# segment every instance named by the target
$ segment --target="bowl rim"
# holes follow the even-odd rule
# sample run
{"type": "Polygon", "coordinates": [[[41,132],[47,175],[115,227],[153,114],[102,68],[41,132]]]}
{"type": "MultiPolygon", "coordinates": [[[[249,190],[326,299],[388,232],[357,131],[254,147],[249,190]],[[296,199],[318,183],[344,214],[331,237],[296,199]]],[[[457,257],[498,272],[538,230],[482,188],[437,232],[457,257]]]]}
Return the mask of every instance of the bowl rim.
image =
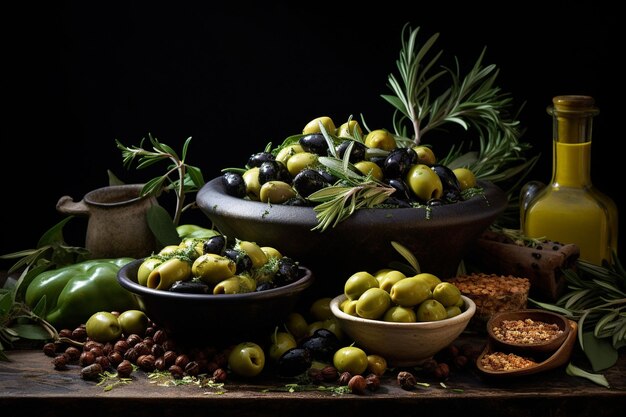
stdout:
{"type": "Polygon", "coordinates": [[[132,261],[121,267],[117,274],[117,280],[120,285],[127,290],[141,297],[155,297],[173,300],[184,301],[184,300],[195,301],[211,300],[216,302],[249,301],[265,299],[273,299],[277,296],[287,296],[296,293],[302,292],[313,284],[315,278],[311,270],[305,266],[299,265],[299,270],[304,271],[304,275],[296,281],[283,286],[265,290],[236,294],[205,294],[183,293],[173,292],[165,290],[157,290],[143,286],[134,281],[128,274],[133,270],[137,271],[139,267],[147,257],[132,261]]]}
{"type": "Polygon", "coordinates": [[[486,330],[490,338],[498,345],[531,350],[534,348],[542,349],[540,348],[558,348],[567,338],[571,328],[569,321],[565,316],[556,312],[542,309],[527,309],[529,308],[512,311],[506,311],[494,314],[488,321],[486,330]],[[495,335],[493,331],[493,327],[498,325],[505,320],[519,320],[529,318],[535,321],[541,321],[553,324],[557,324],[562,331],[562,333],[549,340],[532,343],[520,343],[503,340],[495,335]]]}
{"type": "MultiPolygon", "coordinates": [[[[398,220],[389,214],[413,219],[422,218],[431,220],[444,218],[449,222],[463,224],[468,221],[491,217],[496,213],[504,212],[508,201],[504,192],[499,186],[492,182],[483,180],[477,180],[477,185],[483,188],[483,193],[473,195],[468,199],[457,203],[428,207],[392,208],[388,207],[372,208],[361,208],[353,213],[351,217],[339,223],[336,227],[341,228],[342,224],[348,223],[351,218],[362,218],[366,221],[372,213],[380,213],[383,221],[394,222],[398,220]],[[465,213],[464,217],[458,214],[465,213]]],[[[226,214],[230,217],[245,218],[258,216],[264,223],[283,222],[287,219],[294,222],[298,214],[298,222],[314,227],[319,223],[313,206],[295,206],[280,204],[271,204],[233,196],[226,193],[223,181],[223,176],[220,175],[206,182],[196,195],[196,203],[207,214],[226,214]],[[241,204],[246,204],[246,210],[241,210],[241,204]]]]}
{"type": "Polygon", "coordinates": [[[476,311],[476,305],[474,301],[467,296],[461,295],[464,302],[465,310],[459,315],[437,321],[419,322],[391,322],[373,319],[368,319],[351,315],[342,311],[338,306],[348,297],[344,294],[340,294],[330,301],[330,309],[337,319],[361,324],[365,324],[381,328],[388,328],[413,330],[416,329],[428,330],[437,329],[448,326],[468,322],[472,318],[476,311]]]}

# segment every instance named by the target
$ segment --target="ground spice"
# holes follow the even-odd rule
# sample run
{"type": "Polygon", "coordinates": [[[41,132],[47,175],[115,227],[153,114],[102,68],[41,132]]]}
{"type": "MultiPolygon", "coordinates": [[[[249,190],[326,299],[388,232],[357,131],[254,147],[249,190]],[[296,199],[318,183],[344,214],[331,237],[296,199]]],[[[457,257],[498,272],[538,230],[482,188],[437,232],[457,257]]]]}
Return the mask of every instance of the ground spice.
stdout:
{"type": "Polygon", "coordinates": [[[562,331],[557,324],[538,321],[528,318],[523,320],[504,320],[497,326],[492,329],[494,336],[501,341],[505,342],[521,344],[532,344],[546,342],[552,340],[564,332],[562,331]]]}
{"type": "Polygon", "coordinates": [[[481,365],[486,369],[494,371],[507,371],[521,369],[536,365],[537,364],[534,360],[510,353],[507,354],[502,352],[494,352],[483,356],[481,360],[481,365]]]}

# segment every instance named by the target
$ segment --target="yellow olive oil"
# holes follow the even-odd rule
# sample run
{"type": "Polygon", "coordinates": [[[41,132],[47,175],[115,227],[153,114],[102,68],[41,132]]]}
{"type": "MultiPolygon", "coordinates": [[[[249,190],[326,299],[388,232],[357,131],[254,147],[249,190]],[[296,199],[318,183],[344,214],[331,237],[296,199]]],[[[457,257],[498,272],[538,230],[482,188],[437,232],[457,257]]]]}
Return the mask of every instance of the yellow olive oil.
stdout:
{"type": "Polygon", "coordinates": [[[618,223],[618,212],[614,201],[593,186],[590,175],[591,147],[591,131],[592,119],[598,112],[592,97],[586,96],[558,96],[553,98],[553,106],[548,108],[548,113],[553,116],[553,168],[551,182],[521,210],[521,224],[523,233],[529,237],[544,238],[566,244],[573,243],[579,247],[581,259],[599,265],[604,261],[612,261],[612,251],[617,251],[618,223]]]}

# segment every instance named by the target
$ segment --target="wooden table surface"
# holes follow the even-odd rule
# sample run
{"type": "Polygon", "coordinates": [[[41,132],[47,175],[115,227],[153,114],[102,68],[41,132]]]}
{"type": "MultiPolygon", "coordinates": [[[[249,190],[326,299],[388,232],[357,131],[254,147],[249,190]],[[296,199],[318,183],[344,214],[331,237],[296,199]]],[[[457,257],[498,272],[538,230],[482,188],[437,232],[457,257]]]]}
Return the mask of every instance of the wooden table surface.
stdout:
{"type": "MultiPolygon", "coordinates": [[[[333,393],[329,390],[286,391],[286,385],[294,381],[271,377],[255,379],[247,383],[230,379],[220,388],[191,384],[175,386],[166,386],[148,378],[142,371],[134,371],[132,382],[109,390],[92,382],[81,379],[79,366],[75,365],[64,371],[54,370],[50,357],[45,356],[41,350],[8,350],[7,354],[11,362],[0,362],[0,416],[35,415],[39,417],[63,415],[89,417],[103,415],[113,417],[169,415],[236,416],[289,415],[342,416],[383,415],[388,416],[411,415],[433,417],[462,415],[469,412],[473,415],[488,416],[623,416],[626,411],[626,355],[623,351],[616,366],[602,372],[612,386],[608,389],[581,378],[567,376],[564,367],[512,380],[487,380],[473,368],[452,372],[442,387],[437,380],[418,377],[418,382],[429,382],[429,387],[406,391],[397,386],[396,373],[390,371],[382,377],[380,390],[362,395],[333,393]]],[[[464,334],[459,339],[460,343],[465,338],[473,343],[481,343],[474,336],[468,337],[464,334]]],[[[583,359],[581,351],[575,351],[572,358],[575,362],[583,359]]]]}

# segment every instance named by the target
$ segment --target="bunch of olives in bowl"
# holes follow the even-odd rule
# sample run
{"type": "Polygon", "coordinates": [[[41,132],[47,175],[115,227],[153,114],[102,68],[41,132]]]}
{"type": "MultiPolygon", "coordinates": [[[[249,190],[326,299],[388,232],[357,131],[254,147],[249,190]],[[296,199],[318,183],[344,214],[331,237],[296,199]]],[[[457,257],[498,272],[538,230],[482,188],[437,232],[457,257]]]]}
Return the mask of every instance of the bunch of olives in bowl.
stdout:
{"type": "Polygon", "coordinates": [[[467,169],[452,170],[438,163],[433,150],[425,146],[405,146],[386,130],[374,130],[364,135],[357,122],[352,120],[336,129],[330,118],[322,117],[305,126],[302,133],[288,137],[277,148],[252,154],[243,168],[227,168],[222,175],[207,182],[197,193],[196,204],[221,233],[271,246],[289,245],[291,254],[313,270],[326,291],[340,290],[343,281],[356,264],[367,270],[395,262],[399,258],[389,242],[398,241],[415,255],[423,269],[445,278],[454,276],[461,260],[469,251],[470,247],[504,210],[508,203],[505,193],[493,183],[476,179],[467,169]]]}
{"type": "Polygon", "coordinates": [[[467,297],[463,296],[453,284],[441,280],[435,275],[428,273],[419,273],[413,276],[406,276],[401,271],[385,269],[374,275],[362,270],[353,274],[345,282],[344,293],[332,299],[330,308],[345,333],[354,340],[355,344],[368,352],[382,356],[393,366],[415,366],[423,362],[453,342],[465,329],[476,310],[475,303],[467,297]]]}
{"type": "Polygon", "coordinates": [[[291,258],[282,255],[275,247],[259,247],[255,242],[235,240],[235,246],[215,244],[218,235],[208,239],[184,239],[180,245],[164,248],[157,254],[130,262],[119,270],[117,278],[121,286],[134,294],[138,298],[142,310],[158,325],[180,341],[202,341],[220,345],[265,335],[294,310],[300,299],[315,280],[312,271],[291,258]]]}

